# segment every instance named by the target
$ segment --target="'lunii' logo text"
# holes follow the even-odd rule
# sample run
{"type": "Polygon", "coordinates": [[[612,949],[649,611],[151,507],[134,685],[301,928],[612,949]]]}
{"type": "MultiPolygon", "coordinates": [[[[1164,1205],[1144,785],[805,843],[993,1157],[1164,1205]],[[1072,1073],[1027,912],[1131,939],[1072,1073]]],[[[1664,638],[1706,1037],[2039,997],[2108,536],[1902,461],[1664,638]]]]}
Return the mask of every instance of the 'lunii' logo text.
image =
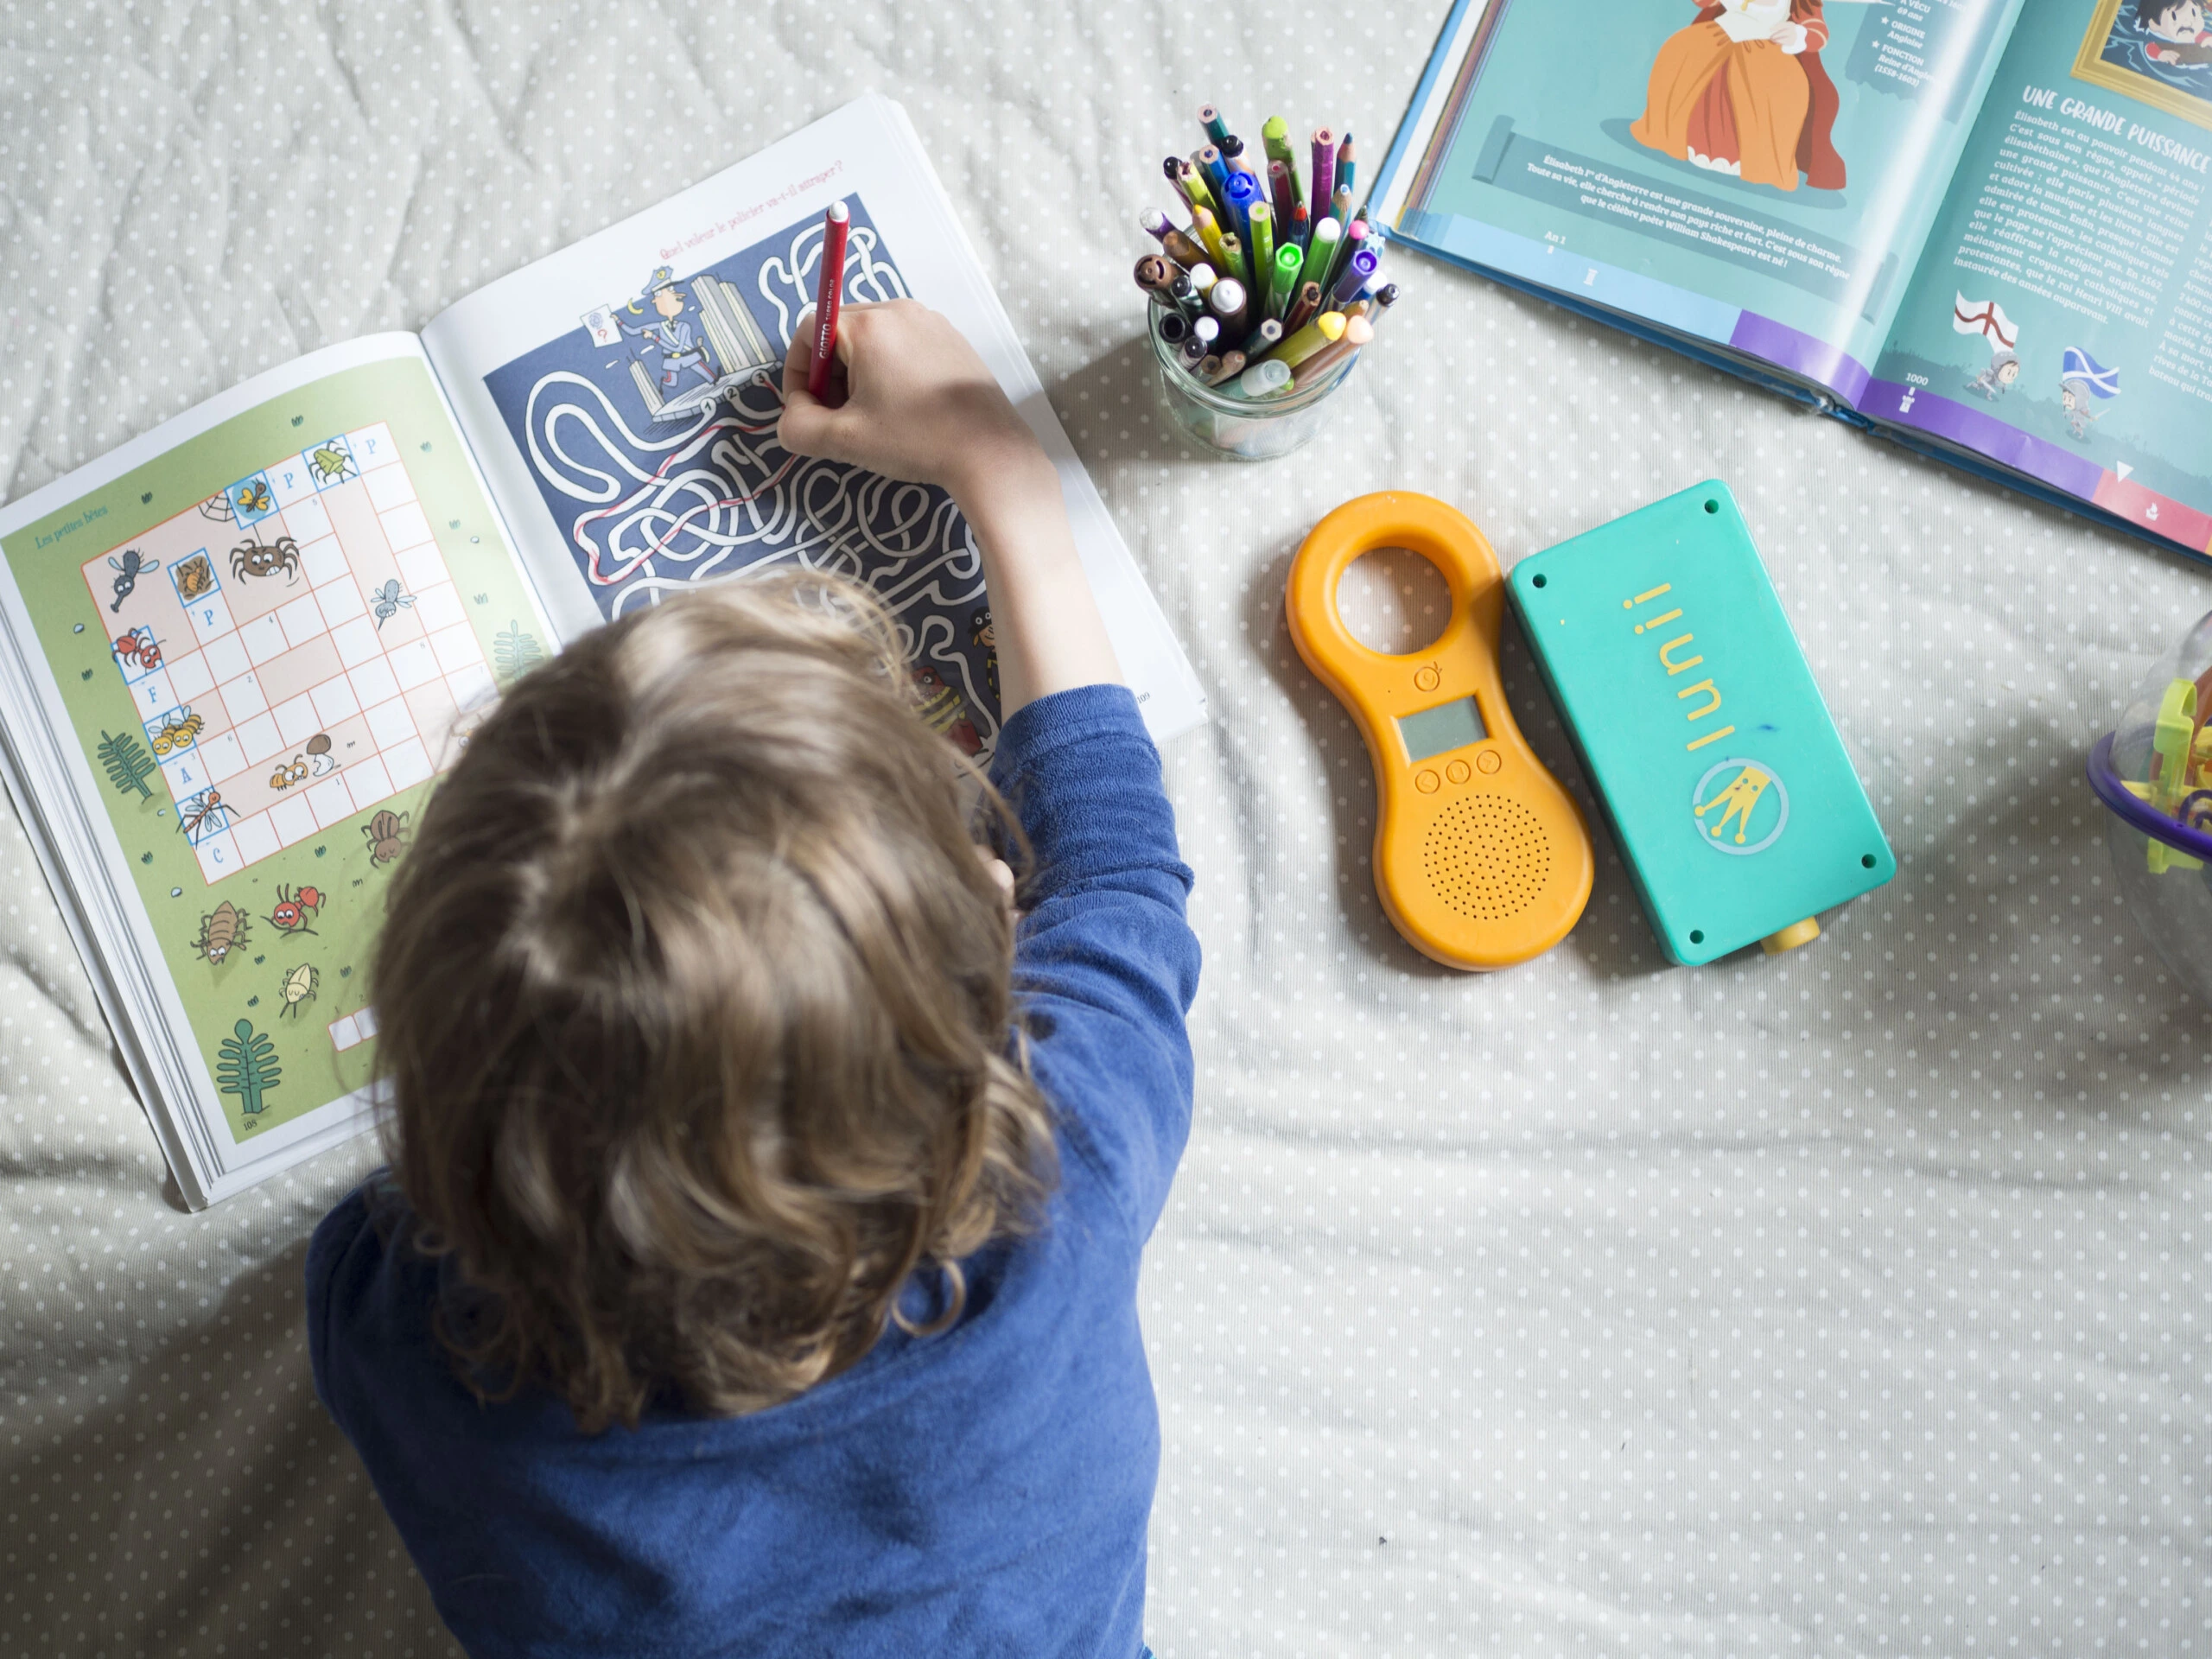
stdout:
{"type": "MultiPolygon", "coordinates": [[[[1710,730],[1697,730],[1694,725],[1721,709],[1723,698],[1711,676],[1676,691],[1677,702],[1694,705],[1686,709],[1685,716],[1695,733],[1686,743],[1686,750],[1695,751],[1736,732],[1732,723],[1710,730]]],[[[1658,645],[1658,660],[1670,679],[1704,663],[1702,654],[1688,654],[1695,636],[1686,629],[1658,645]]],[[[1635,624],[1633,632],[1639,636],[1662,630],[1680,622],[1685,613],[1677,606],[1649,614],[1635,624]]],[[[1623,602],[1623,609],[1632,612],[1671,593],[1671,584],[1663,583],[1623,602]]]]}

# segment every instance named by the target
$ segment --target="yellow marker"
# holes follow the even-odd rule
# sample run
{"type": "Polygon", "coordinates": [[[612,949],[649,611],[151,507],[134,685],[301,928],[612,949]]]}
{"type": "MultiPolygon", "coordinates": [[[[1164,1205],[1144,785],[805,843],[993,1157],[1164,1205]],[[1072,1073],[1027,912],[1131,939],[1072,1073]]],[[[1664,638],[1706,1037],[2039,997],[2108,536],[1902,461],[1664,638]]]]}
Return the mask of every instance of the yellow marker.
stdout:
{"type": "Polygon", "coordinates": [[[1579,807],[1536,759],[1516,728],[1502,691],[1497,655],[1505,589],[1495,556],[1481,531],[1455,508],[1426,495],[1393,492],[1362,497],[1332,512],[1311,531],[1292,564],[1285,600],[1290,633],[1304,661],[1351,713],[1368,747],[1379,799],[1372,862],[1379,899],[1395,926],[1421,952],[1455,969],[1495,969],[1528,960],[1560,942],[1580,917],[1592,889],[1595,862],[1579,807]],[[1406,548],[1428,559],[1446,580],[1452,609],[1441,637],[1412,655],[1385,655],[1360,644],[1345,627],[1335,601],[1340,579],[1361,555],[1382,548],[1406,548]]]}

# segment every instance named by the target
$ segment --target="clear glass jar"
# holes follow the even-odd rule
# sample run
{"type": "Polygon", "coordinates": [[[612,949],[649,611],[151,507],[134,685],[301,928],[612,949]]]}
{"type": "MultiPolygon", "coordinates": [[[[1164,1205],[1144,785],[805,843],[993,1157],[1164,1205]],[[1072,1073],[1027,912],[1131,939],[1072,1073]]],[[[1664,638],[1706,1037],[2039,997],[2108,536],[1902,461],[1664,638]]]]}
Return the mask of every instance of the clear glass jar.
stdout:
{"type": "Polygon", "coordinates": [[[1234,459],[1256,461],[1271,459],[1295,451],[1314,437],[1326,420],[1328,399],[1347,379],[1359,353],[1346,357],[1316,385],[1300,385],[1287,393],[1257,400],[1230,395],[1225,388],[1207,387],[1181,367],[1176,347],[1164,340],[1156,324],[1164,303],[1155,300],[1147,321],[1147,333],[1154,353],[1165,410],[1171,423],[1180,431],[1213,454],[1234,459]]]}

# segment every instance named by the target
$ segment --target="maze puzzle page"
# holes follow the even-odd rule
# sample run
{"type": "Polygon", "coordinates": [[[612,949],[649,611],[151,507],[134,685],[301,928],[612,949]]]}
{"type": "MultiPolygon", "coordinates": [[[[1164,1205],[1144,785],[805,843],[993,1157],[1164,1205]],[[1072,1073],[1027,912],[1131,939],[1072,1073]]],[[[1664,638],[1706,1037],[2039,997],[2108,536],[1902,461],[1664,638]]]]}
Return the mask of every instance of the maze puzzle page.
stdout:
{"type": "Polygon", "coordinates": [[[206,880],[210,884],[381,804],[446,766],[463,715],[491,698],[494,681],[391,433],[380,423],[313,442],[82,566],[86,582],[110,626],[110,656],[136,702],[143,736],[206,880]]]}

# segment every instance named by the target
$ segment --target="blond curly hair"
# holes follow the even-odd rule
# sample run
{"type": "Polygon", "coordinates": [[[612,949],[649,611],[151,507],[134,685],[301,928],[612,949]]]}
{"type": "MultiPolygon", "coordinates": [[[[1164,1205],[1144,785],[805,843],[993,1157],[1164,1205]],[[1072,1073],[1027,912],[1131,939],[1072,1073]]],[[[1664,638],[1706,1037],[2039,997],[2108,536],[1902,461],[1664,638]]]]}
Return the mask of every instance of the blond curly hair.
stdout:
{"type": "Polygon", "coordinates": [[[723,1415],[774,1405],[854,1364],[886,1329],[917,1268],[940,1273],[947,1290],[925,1335],[959,1317],[963,1258],[1031,1223],[1056,1173],[1049,1111],[1020,1059],[1012,997],[1013,912],[978,849],[978,820],[1019,855],[1019,828],[988,783],[918,719],[890,621],[861,589],[815,576],[721,585],[611,624],[522,678],[482,722],[429,804],[395,879],[372,970],[389,1156],[411,1216],[412,1247],[453,1258],[458,1293],[442,1302],[437,1327],[465,1382],[486,1399],[541,1383],[564,1397],[585,1431],[630,1423],[657,1400],[723,1415]]]}

